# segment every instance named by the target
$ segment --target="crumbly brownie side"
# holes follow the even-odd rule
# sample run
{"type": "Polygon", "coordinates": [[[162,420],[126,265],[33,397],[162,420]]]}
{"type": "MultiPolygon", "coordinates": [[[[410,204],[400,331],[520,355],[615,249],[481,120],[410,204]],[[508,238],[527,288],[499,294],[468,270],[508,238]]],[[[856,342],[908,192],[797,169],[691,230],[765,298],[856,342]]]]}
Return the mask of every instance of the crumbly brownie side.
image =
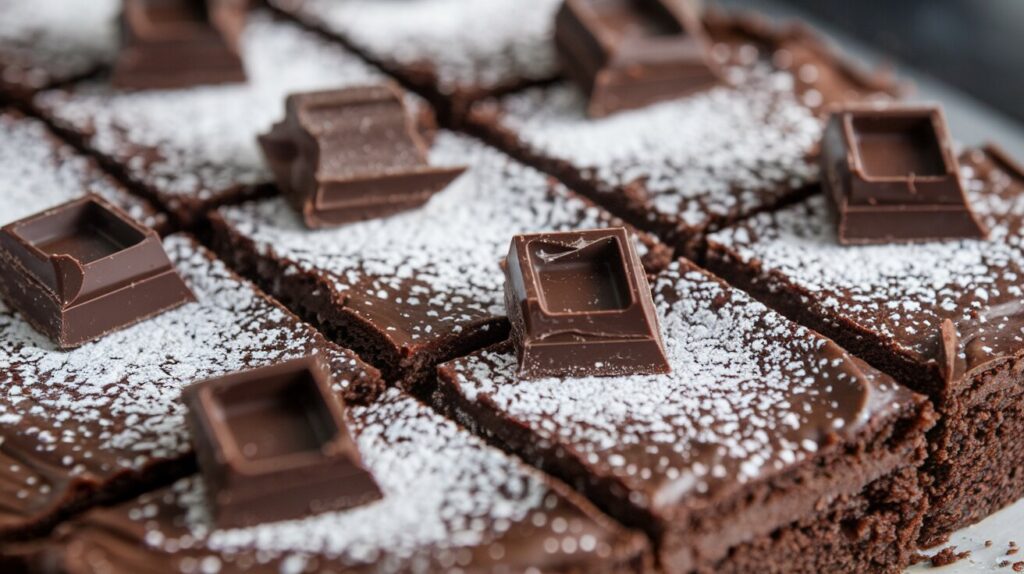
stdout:
{"type": "Polygon", "coordinates": [[[110,509],[97,509],[61,527],[48,541],[14,548],[8,560],[37,572],[91,574],[211,572],[356,572],[411,573],[444,571],[509,572],[643,574],[651,571],[651,553],[644,536],[614,523],[569,489],[484,443],[393,388],[370,405],[348,409],[349,423],[365,460],[384,492],[382,500],[354,509],[243,529],[221,530],[211,523],[203,496],[203,481],[197,477],[186,478],[169,487],[110,509]]]}
{"type": "MultiPolygon", "coordinates": [[[[317,231],[306,229],[292,209],[280,197],[222,209],[210,217],[219,254],[345,346],[361,351],[365,359],[383,369],[387,378],[422,396],[428,394],[435,364],[503,340],[507,335],[500,265],[513,234],[622,225],[621,221],[538,172],[469,137],[441,131],[431,151],[432,165],[469,165],[467,172],[421,208],[388,217],[317,231]]],[[[638,232],[636,245],[650,271],[661,269],[670,257],[667,247],[638,232]]]]}
{"type": "Polygon", "coordinates": [[[562,82],[475,104],[467,119],[469,130],[523,161],[551,173],[640,229],[651,231],[685,255],[697,261],[703,255],[702,242],[705,234],[749,215],[797,201],[812,192],[819,173],[812,158],[823,126],[819,116],[829,103],[886,98],[897,92],[897,86],[883,77],[860,73],[803,26],[774,26],[751,16],[715,14],[705,17],[714,42],[713,55],[727,70],[728,83],[687,97],[599,119],[585,117],[585,96],[573,85],[562,82]]]}
{"type": "Polygon", "coordinates": [[[1022,451],[1013,442],[1014,431],[1020,426],[1024,383],[1020,365],[1024,347],[1019,330],[1022,319],[1018,278],[1024,270],[1024,256],[1018,236],[1024,216],[1024,173],[997,149],[971,150],[962,155],[963,176],[971,202],[990,230],[989,241],[955,241],[913,245],[839,247],[834,240],[833,222],[821,196],[773,214],[765,214],[710,236],[707,263],[712,270],[794,320],[825,333],[862,358],[933,400],[941,419],[929,435],[930,456],[924,468],[931,509],[922,534],[922,544],[931,545],[950,532],[974,522],[1024,493],[1024,479],[1019,472],[1022,451]],[[941,326],[948,319],[956,330],[954,371],[947,372],[941,326]],[[1003,405],[996,413],[988,402],[1003,405]]]}
{"type": "Polygon", "coordinates": [[[69,515],[90,506],[115,501],[184,476],[194,469],[194,461],[178,395],[182,386],[213,375],[313,353],[322,353],[334,370],[341,393],[353,404],[370,400],[384,388],[378,372],[359,361],[354,354],[329,343],[320,334],[237,276],[189,237],[175,234],[164,241],[170,257],[198,300],[68,352],[59,351],[15,313],[0,303],[0,360],[6,367],[0,374],[0,419],[6,428],[0,448],[0,539],[35,537],[69,515]]]}
{"type": "MultiPolygon", "coordinates": [[[[621,522],[645,530],[655,543],[661,565],[668,573],[729,567],[730,556],[756,552],[745,545],[788,537],[795,541],[812,522],[824,531],[842,531],[859,522],[864,529],[836,551],[836,567],[854,555],[862,568],[901,568],[909,559],[909,544],[895,545],[916,539],[924,506],[920,490],[905,482],[925,456],[925,432],[934,421],[926,400],[898,387],[893,381],[814,334],[787,321],[688,263],[679,263],[658,277],[654,287],[673,372],[670,376],[565,380],[518,381],[513,351],[507,343],[440,366],[435,406],[476,432],[569,483],[621,522]],[[876,491],[889,483],[902,485],[885,506],[876,491]],[[831,416],[801,401],[811,397],[844,422],[826,422],[831,416]],[[849,512],[826,511],[834,500],[852,501],[849,512]],[[896,507],[915,510],[904,515],[891,512],[896,507]],[[856,399],[855,387],[867,393],[856,399]],[[873,508],[870,514],[857,514],[863,508],[873,508]]],[[[814,568],[809,551],[797,568],[814,568]]]]}

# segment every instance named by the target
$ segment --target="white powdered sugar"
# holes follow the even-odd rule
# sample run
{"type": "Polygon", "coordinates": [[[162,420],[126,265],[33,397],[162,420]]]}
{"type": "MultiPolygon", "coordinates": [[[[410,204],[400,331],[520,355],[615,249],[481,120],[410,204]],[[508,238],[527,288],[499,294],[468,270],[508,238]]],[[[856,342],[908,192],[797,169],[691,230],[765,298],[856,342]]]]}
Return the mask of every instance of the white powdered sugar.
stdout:
{"type": "Polygon", "coordinates": [[[515,133],[523,146],[544,157],[569,162],[602,192],[617,193],[619,187],[641,182],[655,213],[695,227],[707,224],[711,217],[747,213],[780,198],[817,178],[817,168],[806,156],[821,136],[821,121],[797,98],[792,75],[762,62],[750,66],[730,68],[729,78],[733,85],[714,88],[691,96],[600,119],[587,118],[585,95],[569,83],[529,90],[502,99],[500,124],[515,133]]]}
{"type": "Polygon", "coordinates": [[[251,14],[242,41],[248,83],[241,84],[139,92],[116,92],[104,83],[85,84],[71,91],[43,92],[35,101],[56,121],[86,135],[89,147],[123,164],[134,179],[147,185],[160,195],[183,195],[206,200],[233,186],[266,182],[270,179],[255,138],[284,115],[284,100],[288,93],[383,82],[387,78],[335,43],[320,39],[292,24],[276,21],[264,13],[251,14]]]}
{"type": "Polygon", "coordinates": [[[0,215],[0,225],[6,224],[80,196],[88,192],[96,193],[123,209],[134,218],[152,227],[159,221],[151,209],[142,201],[131,196],[89,160],[55,138],[40,121],[13,114],[0,114],[0,193],[3,197],[3,209],[0,215]]]}
{"type": "Polygon", "coordinates": [[[1018,190],[1014,193],[1004,172],[992,171],[992,181],[979,180],[970,167],[963,167],[963,176],[971,205],[989,228],[989,240],[958,240],[911,244],[890,244],[848,247],[838,244],[834,222],[822,195],[776,213],[760,215],[741,225],[711,235],[709,241],[732,248],[746,264],[756,262],[766,277],[784,278],[804,291],[803,295],[828,315],[841,316],[882,335],[883,339],[924,360],[936,358],[941,320],[950,317],[956,325],[981,323],[988,312],[1003,303],[1019,301],[1024,294],[1019,283],[1024,270],[1024,254],[1020,231],[1024,208],[1024,197],[1018,190]]]}
{"type": "MultiPolygon", "coordinates": [[[[241,281],[188,237],[172,236],[165,241],[166,250],[198,300],[164,313],[70,351],[61,351],[0,302],[0,418],[12,426],[1,446],[6,453],[32,467],[39,458],[70,473],[103,477],[124,469],[137,469],[158,458],[174,458],[190,451],[190,439],[183,418],[184,408],[179,402],[180,389],[189,383],[253,366],[260,366],[317,352],[329,352],[327,359],[342,376],[362,373],[355,356],[326,345],[313,329],[297,322],[293,316],[260,295],[250,284],[241,281]]],[[[340,389],[352,382],[339,376],[340,389]]]]}
{"type": "Polygon", "coordinates": [[[451,93],[458,89],[493,88],[514,85],[519,82],[553,77],[558,69],[553,41],[554,17],[561,0],[272,0],[274,4],[306,21],[338,34],[379,61],[432,71],[436,76],[440,92],[451,93]]]}
{"type": "MultiPolygon", "coordinates": [[[[547,177],[468,137],[441,131],[429,156],[433,165],[470,165],[462,176],[422,207],[392,216],[315,232],[305,228],[295,211],[281,198],[224,208],[220,212],[237,233],[253,241],[263,257],[286,260],[291,267],[286,273],[326,274],[340,301],[343,297],[356,298],[363,309],[376,303],[398,306],[402,317],[391,317],[393,333],[416,341],[458,331],[467,321],[504,315],[503,289],[504,277],[499,267],[514,234],[608,226],[612,222],[606,212],[587,203],[547,177]]],[[[646,246],[637,245],[642,255],[646,246]]]]}
{"type": "Polygon", "coordinates": [[[450,363],[456,374],[456,384],[468,400],[493,409],[532,430],[537,444],[561,447],[599,475],[610,474],[627,486],[630,503],[656,511],[772,474],[814,455],[830,430],[855,431],[870,416],[897,405],[893,383],[872,370],[856,371],[850,358],[820,336],[781,317],[737,290],[731,289],[688,264],[676,262],[653,285],[656,307],[672,372],[667,375],[517,380],[515,353],[487,350],[450,363]]]}
{"type": "Polygon", "coordinates": [[[31,89],[45,88],[52,82],[70,79],[89,72],[99,65],[112,60],[117,44],[116,16],[121,4],[116,0],[0,0],[0,67],[1,81],[31,89]]]}
{"type": "MultiPolygon", "coordinates": [[[[178,550],[188,553],[188,565],[210,559],[239,561],[252,560],[254,554],[266,561],[279,561],[281,570],[319,560],[323,569],[372,564],[377,572],[424,572],[463,565],[472,558],[471,549],[483,546],[491,556],[503,556],[502,535],[510,531],[535,530],[536,539],[554,538],[556,556],[569,538],[576,550],[583,535],[595,536],[595,527],[582,513],[572,508],[546,485],[540,474],[493,448],[394,389],[374,405],[351,409],[351,426],[367,467],[375,476],[384,495],[381,500],[355,509],[241,529],[217,530],[210,519],[201,478],[182,479],[159,498],[160,493],[142,498],[128,510],[129,516],[146,525],[148,546],[173,556],[178,550]],[[148,520],[146,509],[154,504],[169,504],[176,527],[168,528],[168,522],[148,520]]],[[[611,547],[603,540],[584,551],[579,549],[577,559],[587,555],[607,555],[611,547]]]]}

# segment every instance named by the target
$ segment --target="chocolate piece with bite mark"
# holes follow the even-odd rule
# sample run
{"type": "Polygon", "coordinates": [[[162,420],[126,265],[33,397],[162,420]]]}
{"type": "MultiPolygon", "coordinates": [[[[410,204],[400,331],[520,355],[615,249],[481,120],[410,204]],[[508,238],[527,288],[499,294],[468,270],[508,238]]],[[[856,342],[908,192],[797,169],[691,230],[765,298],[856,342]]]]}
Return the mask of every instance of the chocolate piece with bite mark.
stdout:
{"type": "Polygon", "coordinates": [[[128,215],[96,195],[91,194],[7,225],[0,230],[0,291],[9,304],[20,312],[31,325],[48,336],[61,348],[75,347],[174,307],[195,300],[193,295],[172,265],[156,232],[137,223],[128,215]]]}
{"type": "Polygon", "coordinates": [[[944,117],[938,107],[893,106],[889,107],[849,107],[833,114],[826,129],[821,148],[821,161],[823,184],[837,213],[839,242],[847,244],[924,241],[957,238],[983,238],[988,234],[969,206],[960,181],[958,163],[953,152],[944,117]]]}
{"type": "Polygon", "coordinates": [[[403,95],[390,84],[290,95],[286,100],[286,118],[275,125],[269,133],[259,136],[259,141],[279,188],[301,213],[307,227],[318,228],[380,217],[421,206],[460,175],[466,168],[432,167],[428,164],[427,147],[415,120],[405,106],[403,95]]]}
{"type": "Polygon", "coordinates": [[[525,378],[552,376],[598,376],[665,373],[669,371],[647,279],[626,229],[620,227],[569,232],[520,235],[514,237],[504,266],[506,306],[519,359],[519,375],[525,378]]]}
{"type": "Polygon", "coordinates": [[[639,108],[656,102],[683,96],[712,86],[720,82],[721,74],[709,55],[709,43],[699,17],[692,4],[683,0],[566,0],[556,16],[555,42],[567,73],[590,97],[588,112],[591,117],[601,117],[621,110],[639,108]]]}
{"type": "Polygon", "coordinates": [[[121,16],[122,48],[114,68],[112,82],[115,87],[135,89],[169,89],[189,87],[196,85],[244,82],[246,77],[240,53],[240,37],[244,28],[248,6],[247,0],[125,0],[121,16]]]}
{"type": "Polygon", "coordinates": [[[310,356],[267,367],[238,372],[192,385],[183,391],[183,400],[188,408],[188,421],[205,483],[207,496],[217,524],[221,528],[244,527],[261,523],[300,518],[318,512],[347,509],[380,499],[382,495],[372,475],[366,470],[345,422],[342,406],[332,390],[331,376],[315,357],[310,356]]]}

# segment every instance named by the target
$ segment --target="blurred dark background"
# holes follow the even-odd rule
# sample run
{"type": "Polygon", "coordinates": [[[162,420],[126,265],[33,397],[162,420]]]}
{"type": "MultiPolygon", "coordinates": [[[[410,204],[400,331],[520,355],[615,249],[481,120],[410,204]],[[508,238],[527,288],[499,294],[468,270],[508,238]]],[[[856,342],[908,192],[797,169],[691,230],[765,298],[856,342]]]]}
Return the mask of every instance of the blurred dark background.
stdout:
{"type": "Polygon", "coordinates": [[[784,0],[876,48],[965,91],[1007,114],[1024,121],[1024,0],[784,0]]]}

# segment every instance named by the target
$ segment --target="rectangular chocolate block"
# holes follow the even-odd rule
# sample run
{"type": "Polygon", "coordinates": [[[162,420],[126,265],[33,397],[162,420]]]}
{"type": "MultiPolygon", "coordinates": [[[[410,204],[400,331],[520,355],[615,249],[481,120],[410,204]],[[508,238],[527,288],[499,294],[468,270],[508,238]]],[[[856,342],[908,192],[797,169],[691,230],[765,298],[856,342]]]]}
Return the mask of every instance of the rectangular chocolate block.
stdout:
{"type": "Polygon", "coordinates": [[[799,199],[817,189],[819,170],[814,156],[824,127],[821,114],[832,103],[885,99],[899,87],[887,77],[860,72],[804,26],[775,26],[756,18],[708,11],[701,22],[710,38],[712,58],[729,83],[639,110],[627,111],[606,119],[587,116],[587,96],[568,81],[521,91],[474,104],[468,120],[473,131],[508,153],[559,178],[635,226],[653,233],[689,257],[699,258],[704,235],[759,211],[799,199]]]}
{"type": "Polygon", "coordinates": [[[245,25],[248,0],[124,0],[121,18],[122,48],[114,67],[111,80],[115,87],[131,89],[166,89],[183,88],[198,85],[243,82],[247,78],[239,52],[239,40],[245,25]]]}
{"type": "MultiPolygon", "coordinates": [[[[222,256],[272,291],[274,295],[332,336],[382,368],[386,378],[418,392],[428,390],[435,364],[507,338],[509,328],[502,295],[504,279],[499,265],[514,234],[620,226],[621,222],[542,174],[523,166],[479,141],[442,130],[429,152],[432,166],[470,165],[468,171],[418,210],[311,232],[283,197],[219,209],[211,218],[217,249],[222,256]]],[[[660,269],[669,258],[668,250],[645,235],[632,234],[639,254],[650,269],[660,269]]]]}
{"type": "Polygon", "coordinates": [[[645,530],[655,544],[660,570],[669,574],[700,572],[899,572],[908,562],[924,509],[917,469],[924,456],[924,434],[933,421],[927,401],[814,332],[790,322],[683,259],[654,278],[655,309],[664,333],[670,374],[526,380],[518,374],[514,348],[505,343],[441,365],[434,405],[471,429],[574,486],[621,523],[645,530]]]}
{"type": "Polygon", "coordinates": [[[314,354],[329,364],[338,390],[349,404],[364,403],[381,391],[383,384],[377,371],[358,360],[354,354],[328,343],[320,334],[240,278],[188,236],[174,235],[164,241],[167,254],[196,297],[196,301],[71,351],[57,351],[16,313],[0,301],[0,351],[8,368],[0,369],[0,419],[4,437],[0,450],[0,541],[44,534],[56,522],[93,505],[115,502],[194,472],[195,459],[180,397],[181,388],[196,381],[314,354]]]}
{"type": "Polygon", "coordinates": [[[490,0],[485,3],[442,0],[419,0],[397,4],[380,2],[360,3],[313,0],[273,0],[270,4],[278,10],[354,48],[387,71],[429,98],[432,105],[444,115],[458,117],[474,100],[556,78],[559,72],[553,43],[554,17],[562,0],[490,0]]]}
{"type": "Polygon", "coordinates": [[[823,184],[837,213],[839,241],[845,244],[932,240],[956,238],[985,238],[985,232],[973,214],[961,187],[958,163],[954,155],[945,120],[939,108],[893,105],[884,107],[849,107],[833,113],[824,134],[820,158],[823,184]]]}
{"type": "Polygon", "coordinates": [[[278,119],[284,99],[288,93],[379,82],[384,76],[343,47],[321,39],[294,24],[272,18],[266,11],[252,11],[240,39],[240,50],[250,72],[246,83],[172,90],[123,91],[113,88],[108,81],[96,79],[39,94],[32,102],[66,137],[101,157],[107,168],[133,184],[134,190],[172,214],[176,223],[189,227],[216,206],[271,193],[273,176],[261,156],[256,138],[278,119]]]}
{"type": "Polygon", "coordinates": [[[363,466],[359,452],[347,428],[342,407],[333,393],[333,376],[312,356],[260,368],[238,372],[190,385],[183,393],[183,401],[189,409],[189,423],[203,476],[210,509],[219,528],[239,528],[269,522],[302,518],[321,512],[343,510],[377,500],[383,496],[372,476],[363,466]]]}
{"type": "Polygon", "coordinates": [[[718,65],[711,57],[709,42],[693,3],[670,0],[565,0],[556,18],[555,41],[566,73],[589,97],[587,112],[592,117],[602,117],[619,111],[638,108],[710,88],[721,81],[718,65]]]}
{"type": "Polygon", "coordinates": [[[370,405],[346,410],[346,420],[369,468],[380,479],[386,498],[360,508],[244,529],[221,529],[211,521],[200,478],[193,476],[114,507],[97,509],[60,527],[53,537],[26,548],[7,549],[28,571],[80,572],[100,563],[105,574],[180,574],[184,571],[216,571],[220,574],[300,572],[506,572],[645,574],[653,571],[650,548],[642,534],[619,526],[565,486],[492,447],[395,389],[370,405]]]}
{"type": "Polygon", "coordinates": [[[839,244],[827,197],[819,196],[772,214],[764,214],[710,236],[708,262],[712,270],[796,320],[834,338],[848,349],[917,391],[931,396],[941,418],[929,435],[930,457],[924,468],[931,503],[920,541],[930,547],[950,532],[982,518],[1024,495],[1024,479],[1019,472],[1024,460],[1019,438],[1024,429],[1024,342],[1020,341],[1024,315],[1020,278],[1024,273],[1019,237],[1024,225],[1024,176],[1003,159],[1005,154],[987,150],[969,150],[959,158],[967,197],[989,234],[989,240],[968,239],[930,243],[846,246],[839,244]]]}
{"type": "Polygon", "coordinates": [[[514,237],[504,264],[506,307],[519,360],[519,375],[524,378],[665,373],[669,370],[662,346],[661,336],[644,270],[625,227],[570,232],[518,235],[514,237]]]}
{"type": "Polygon", "coordinates": [[[8,304],[18,310],[29,322],[63,349],[75,347],[188,302],[194,301],[194,297],[171,264],[155,231],[144,227],[97,195],[91,194],[4,226],[0,231],[0,291],[8,304]]]}
{"type": "Polygon", "coordinates": [[[431,167],[427,159],[428,147],[422,136],[413,110],[406,106],[402,92],[391,83],[335,90],[292,94],[286,99],[286,117],[258,139],[279,187],[299,212],[308,227],[315,228],[386,216],[397,212],[419,207],[463,172],[462,167],[431,167]]]}

